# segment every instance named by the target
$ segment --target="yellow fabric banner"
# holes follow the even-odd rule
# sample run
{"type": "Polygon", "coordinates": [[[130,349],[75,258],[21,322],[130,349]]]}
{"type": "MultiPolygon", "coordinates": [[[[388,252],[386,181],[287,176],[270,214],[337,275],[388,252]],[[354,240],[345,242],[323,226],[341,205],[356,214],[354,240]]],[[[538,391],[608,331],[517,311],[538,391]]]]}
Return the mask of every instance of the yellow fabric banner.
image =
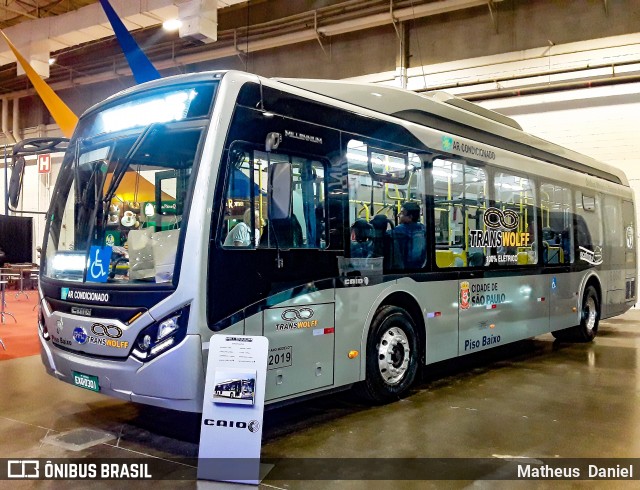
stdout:
{"type": "Polygon", "coordinates": [[[0,32],[25,72],[39,95],[66,137],[70,138],[78,122],[78,118],[71,110],[49,86],[35,71],[3,32],[0,29],[0,32]]]}

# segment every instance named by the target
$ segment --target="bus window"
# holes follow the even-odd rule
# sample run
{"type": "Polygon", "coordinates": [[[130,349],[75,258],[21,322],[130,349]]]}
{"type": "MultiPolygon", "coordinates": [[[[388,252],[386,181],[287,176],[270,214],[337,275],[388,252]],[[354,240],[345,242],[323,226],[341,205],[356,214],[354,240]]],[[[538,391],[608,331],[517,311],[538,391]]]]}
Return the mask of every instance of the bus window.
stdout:
{"type": "Polygon", "coordinates": [[[225,223],[223,237],[223,246],[228,247],[240,245],[251,248],[259,247],[268,248],[326,248],[327,244],[324,234],[326,183],[324,166],[320,161],[279,153],[245,150],[236,145],[230,152],[230,170],[227,185],[225,223]],[[267,199],[267,189],[269,177],[278,166],[288,166],[287,173],[291,175],[291,185],[286,196],[277,193],[283,189],[273,189],[279,203],[277,215],[270,218],[267,199]],[[246,239],[233,245],[232,235],[242,236],[246,239]],[[253,213],[254,227],[250,226],[250,217],[253,213]],[[243,228],[236,233],[236,225],[243,228]]]}
{"type": "Polygon", "coordinates": [[[487,206],[487,175],[484,169],[459,162],[436,158],[433,163],[433,175],[435,223],[436,263],[439,268],[460,267],[477,267],[485,265],[489,250],[483,217],[487,206]]]}
{"type": "Polygon", "coordinates": [[[624,229],[626,264],[628,268],[635,269],[636,263],[635,245],[637,240],[635,228],[635,218],[633,206],[633,202],[629,201],[623,200],[622,207],[622,214],[624,229]]]}
{"type": "Polygon", "coordinates": [[[625,262],[625,231],[623,226],[622,213],[622,201],[618,196],[605,195],[603,201],[604,208],[603,212],[606,217],[604,221],[604,240],[608,253],[607,259],[611,265],[622,266],[625,262]]]}
{"type": "Polygon", "coordinates": [[[542,222],[542,236],[543,254],[542,258],[544,264],[566,264],[573,263],[573,219],[572,198],[570,189],[552,183],[545,183],[541,185],[540,198],[540,207],[542,222]]]}
{"type": "Polygon", "coordinates": [[[384,266],[388,269],[421,269],[426,261],[426,233],[424,225],[424,179],[422,158],[416,153],[411,152],[389,151],[371,147],[359,140],[349,140],[347,148],[349,202],[349,217],[351,244],[350,257],[384,257],[384,266]]]}
{"type": "Polygon", "coordinates": [[[592,265],[598,265],[602,263],[603,259],[602,252],[603,238],[603,234],[601,212],[601,196],[597,193],[590,191],[585,191],[579,190],[575,192],[575,209],[577,220],[577,235],[578,245],[580,252],[580,259],[592,265]]]}
{"type": "Polygon", "coordinates": [[[238,247],[255,248],[260,240],[265,212],[266,195],[262,189],[266,189],[266,176],[259,165],[254,165],[253,155],[251,151],[246,151],[237,144],[229,151],[229,174],[227,178],[225,217],[222,238],[223,247],[238,247]]]}
{"type": "Polygon", "coordinates": [[[499,232],[500,236],[496,246],[496,253],[491,260],[501,266],[537,264],[536,227],[536,213],[537,207],[534,189],[531,180],[526,177],[497,172],[494,179],[495,205],[488,209],[485,215],[485,225],[499,232]]]}

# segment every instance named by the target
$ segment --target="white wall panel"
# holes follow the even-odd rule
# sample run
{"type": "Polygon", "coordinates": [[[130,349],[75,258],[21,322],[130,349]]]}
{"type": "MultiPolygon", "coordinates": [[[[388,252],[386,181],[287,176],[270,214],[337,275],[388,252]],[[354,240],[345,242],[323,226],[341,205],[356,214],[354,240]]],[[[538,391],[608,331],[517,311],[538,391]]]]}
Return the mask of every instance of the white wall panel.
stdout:
{"type": "Polygon", "coordinates": [[[526,131],[558,144],[593,157],[622,169],[635,186],[640,186],[640,84],[621,85],[492,100],[480,103],[485,107],[496,110],[517,120],[526,131]]]}

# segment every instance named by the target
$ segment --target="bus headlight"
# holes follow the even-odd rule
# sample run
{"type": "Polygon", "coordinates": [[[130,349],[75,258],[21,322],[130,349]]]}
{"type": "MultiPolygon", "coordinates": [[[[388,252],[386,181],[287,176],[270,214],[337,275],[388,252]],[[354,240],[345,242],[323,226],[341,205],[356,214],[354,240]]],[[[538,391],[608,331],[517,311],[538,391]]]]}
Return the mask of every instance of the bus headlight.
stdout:
{"type": "Polygon", "coordinates": [[[170,314],[162,320],[147,327],[141,331],[136,339],[132,352],[133,356],[142,361],[146,362],[156,357],[182,341],[186,335],[189,310],[189,305],[179,310],[170,314]]]}

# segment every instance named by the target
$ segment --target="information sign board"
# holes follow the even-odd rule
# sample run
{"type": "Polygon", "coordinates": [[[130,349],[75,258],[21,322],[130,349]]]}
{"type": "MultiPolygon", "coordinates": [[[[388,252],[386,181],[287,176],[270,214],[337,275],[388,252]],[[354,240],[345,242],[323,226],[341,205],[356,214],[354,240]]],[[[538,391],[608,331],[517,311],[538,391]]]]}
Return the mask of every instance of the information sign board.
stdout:
{"type": "Polygon", "coordinates": [[[257,485],[260,480],[260,457],[268,350],[268,338],[259,336],[230,335],[216,334],[211,336],[205,385],[199,453],[198,479],[226,481],[257,485]]]}

